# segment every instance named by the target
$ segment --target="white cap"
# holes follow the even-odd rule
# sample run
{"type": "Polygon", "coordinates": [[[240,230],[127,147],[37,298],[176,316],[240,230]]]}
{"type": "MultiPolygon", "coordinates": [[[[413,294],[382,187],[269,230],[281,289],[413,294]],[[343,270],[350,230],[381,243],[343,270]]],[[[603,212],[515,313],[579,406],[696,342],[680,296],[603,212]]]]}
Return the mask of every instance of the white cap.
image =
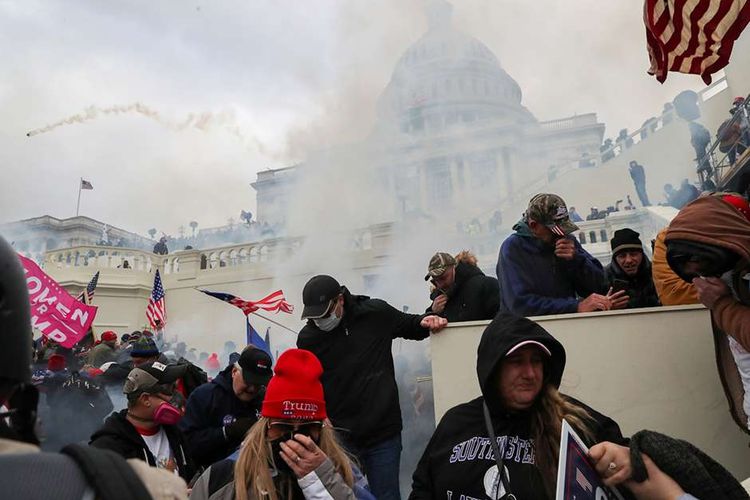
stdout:
{"type": "Polygon", "coordinates": [[[527,345],[535,345],[539,347],[549,356],[551,356],[550,350],[543,344],[537,341],[533,340],[527,340],[520,342],[511,348],[506,354],[506,356],[510,355],[517,350],[527,345]]]}

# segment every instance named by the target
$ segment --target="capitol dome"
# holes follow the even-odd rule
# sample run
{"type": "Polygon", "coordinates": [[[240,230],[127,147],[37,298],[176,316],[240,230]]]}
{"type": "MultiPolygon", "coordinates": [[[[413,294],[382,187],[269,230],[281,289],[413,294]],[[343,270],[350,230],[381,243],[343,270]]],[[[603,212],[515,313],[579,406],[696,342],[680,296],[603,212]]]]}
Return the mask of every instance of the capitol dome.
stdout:
{"type": "Polygon", "coordinates": [[[378,114],[380,125],[386,127],[398,127],[402,132],[411,133],[426,130],[438,130],[459,123],[468,124],[488,119],[498,119],[518,125],[536,121],[529,111],[521,105],[522,95],[521,88],[515,80],[503,70],[497,58],[489,48],[480,41],[457,30],[452,26],[451,17],[452,6],[443,0],[435,0],[428,9],[429,29],[422,37],[406,50],[397,63],[391,79],[378,102],[378,114]]]}

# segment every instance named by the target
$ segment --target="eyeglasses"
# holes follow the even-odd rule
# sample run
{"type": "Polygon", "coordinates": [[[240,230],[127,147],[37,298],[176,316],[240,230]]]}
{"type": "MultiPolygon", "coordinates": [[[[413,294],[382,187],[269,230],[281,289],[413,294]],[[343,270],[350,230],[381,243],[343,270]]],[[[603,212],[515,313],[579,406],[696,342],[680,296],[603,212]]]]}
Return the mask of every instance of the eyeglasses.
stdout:
{"type": "Polygon", "coordinates": [[[314,421],[302,423],[292,423],[284,421],[272,421],[268,423],[268,429],[273,431],[279,434],[288,435],[301,434],[309,436],[314,432],[319,433],[323,426],[323,421],[314,421]]]}

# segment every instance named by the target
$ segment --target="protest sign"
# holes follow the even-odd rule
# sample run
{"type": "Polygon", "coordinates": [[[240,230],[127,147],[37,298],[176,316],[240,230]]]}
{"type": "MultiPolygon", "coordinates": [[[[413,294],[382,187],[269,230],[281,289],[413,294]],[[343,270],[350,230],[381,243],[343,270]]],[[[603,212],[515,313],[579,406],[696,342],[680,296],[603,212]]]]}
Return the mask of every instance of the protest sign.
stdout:
{"type": "Polygon", "coordinates": [[[87,305],[78,301],[43,271],[34,261],[23,256],[18,255],[24,267],[30,302],[32,327],[39,330],[46,337],[68,348],[72,347],[85,336],[94,319],[98,307],[87,305]]]}
{"type": "Polygon", "coordinates": [[[594,467],[590,463],[588,456],[588,449],[569,424],[564,419],[562,425],[557,483],[556,500],[624,500],[617,489],[605,486],[594,467]]]}

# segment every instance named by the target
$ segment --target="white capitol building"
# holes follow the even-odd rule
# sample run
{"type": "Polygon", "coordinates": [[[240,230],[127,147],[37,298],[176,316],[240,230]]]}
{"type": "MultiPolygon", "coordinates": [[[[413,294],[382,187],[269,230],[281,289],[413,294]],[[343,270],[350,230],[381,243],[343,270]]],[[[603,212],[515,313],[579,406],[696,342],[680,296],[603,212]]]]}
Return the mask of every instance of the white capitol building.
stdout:
{"type": "MultiPolygon", "coordinates": [[[[96,333],[108,328],[123,333],[142,328],[156,268],[161,270],[167,304],[167,336],[177,335],[200,350],[216,351],[225,340],[244,341],[244,319],[239,310],[200,293],[196,288],[228,292],[254,301],[280,288],[299,309],[303,284],[315,273],[333,274],[353,292],[382,297],[395,306],[421,312],[428,304],[428,290],[423,278],[429,258],[435,251],[473,250],[486,274],[493,275],[498,248],[533,194],[555,191],[584,215],[591,205],[603,208],[629,196],[638,203],[626,165],[633,159],[645,164],[651,203],[663,201],[661,186],[696,176],[687,123],[670,111],[655,118],[604,154],[600,152],[605,127],[593,113],[540,122],[522,103],[522,90],[487,46],[451,25],[449,4],[436,1],[429,13],[429,30],[405,50],[379,100],[376,121],[367,140],[314,153],[302,164],[259,172],[253,186],[257,194],[257,219],[277,229],[274,234],[243,224],[203,230],[169,244],[171,253],[157,256],[149,248],[154,242],[122,229],[110,228],[102,245],[104,224],[84,216],[61,220],[45,216],[0,226],[0,231],[21,252],[42,261],[47,272],[75,294],[97,273],[101,273],[94,303],[100,308],[94,323],[96,333]]],[[[746,441],[729,419],[714,364],[709,314],[700,307],[682,307],[545,318],[542,324],[562,340],[570,356],[563,389],[618,419],[626,434],[645,427],[687,438],[715,457],[740,477],[747,477],[746,441]],[[602,352],[616,353],[616,359],[600,357],[602,352]]],[[[482,323],[466,323],[449,328],[432,347],[437,413],[476,392],[472,369],[457,375],[450,366],[471,366],[482,323]]],[[[653,207],[615,213],[602,220],[581,223],[576,237],[605,264],[609,261],[609,239],[615,230],[627,226],[639,231],[645,244],[675,215],[672,208],[653,207]]],[[[724,119],[735,95],[748,95],[750,79],[749,43],[747,37],[735,46],[735,61],[698,95],[702,123],[713,132],[724,119]]],[[[271,334],[275,349],[293,345],[295,335],[273,326],[271,334]]],[[[302,326],[297,313],[273,317],[296,332],[302,326]]],[[[256,328],[262,332],[270,324],[256,318],[256,328]]]]}

